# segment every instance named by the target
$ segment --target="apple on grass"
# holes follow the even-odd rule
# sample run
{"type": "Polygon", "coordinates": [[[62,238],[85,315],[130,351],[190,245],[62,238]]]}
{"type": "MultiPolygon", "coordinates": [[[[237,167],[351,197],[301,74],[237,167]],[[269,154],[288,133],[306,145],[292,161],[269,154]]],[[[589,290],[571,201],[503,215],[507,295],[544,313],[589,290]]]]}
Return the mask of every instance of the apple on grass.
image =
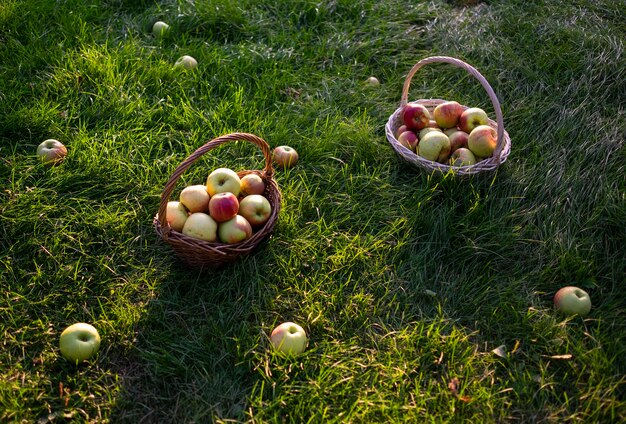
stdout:
{"type": "Polygon", "coordinates": [[[476,156],[484,158],[492,156],[492,155],[496,148],[497,144],[497,134],[495,129],[488,125],[480,125],[472,130],[468,137],[468,141],[467,143],[468,147],[476,156]]]}
{"type": "Polygon", "coordinates": [[[367,84],[371,86],[379,86],[380,84],[379,80],[375,77],[374,76],[370,76],[366,81],[367,84]]]}
{"type": "Polygon", "coordinates": [[[252,236],[252,228],[249,222],[241,215],[236,215],[236,216],[227,221],[220,223],[218,229],[218,235],[221,242],[231,244],[243,241],[252,236]]]}
{"type": "Polygon", "coordinates": [[[475,107],[464,110],[459,119],[458,125],[459,129],[469,134],[470,134],[472,130],[478,126],[488,124],[488,117],[485,111],[480,108],[475,107]]]}
{"type": "Polygon", "coordinates": [[[430,122],[431,118],[430,112],[428,110],[424,105],[417,103],[407,103],[404,107],[402,111],[402,119],[404,124],[411,130],[418,131],[428,126],[430,122]]]}
{"type": "Polygon", "coordinates": [[[272,154],[272,158],[275,164],[281,168],[285,169],[294,166],[298,161],[299,157],[297,151],[291,147],[283,145],[284,146],[279,146],[274,149],[272,154]]]}
{"type": "Polygon", "coordinates": [[[307,344],[307,336],[305,330],[298,324],[291,322],[286,322],[275,327],[270,336],[270,340],[273,346],[277,351],[291,355],[295,355],[304,352],[307,344]]]}
{"type": "Polygon", "coordinates": [[[407,130],[401,134],[398,138],[398,142],[405,147],[411,151],[415,152],[419,141],[417,135],[412,130],[407,130]]]}
{"type": "Polygon", "coordinates": [[[239,214],[245,218],[252,226],[261,226],[268,220],[271,214],[272,210],[271,204],[269,203],[268,199],[261,195],[256,194],[245,197],[240,201],[239,214]]]}
{"type": "Polygon", "coordinates": [[[208,207],[210,216],[218,223],[226,221],[236,216],[240,207],[238,199],[232,192],[223,192],[222,193],[218,193],[211,197],[208,207]]]}
{"type": "Polygon", "coordinates": [[[189,215],[188,211],[183,204],[178,201],[168,201],[166,208],[166,220],[172,229],[176,231],[181,232],[187,219],[189,215]]]}
{"type": "Polygon", "coordinates": [[[591,311],[591,299],[587,292],[575,286],[566,286],[557,291],[554,297],[554,307],[560,312],[567,315],[576,315],[585,316],[591,311]]]}
{"type": "Polygon", "coordinates": [[[241,178],[240,187],[240,193],[244,196],[255,194],[263,195],[265,188],[265,184],[262,178],[256,174],[252,173],[246,175],[241,178]]]}
{"type": "Polygon", "coordinates": [[[158,38],[163,37],[168,32],[170,28],[168,24],[162,21],[158,21],[153,24],[152,31],[153,35],[158,38]]]}
{"type": "Polygon", "coordinates": [[[183,55],[176,61],[174,66],[177,67],[181,67],[189,70],[194,69],[197,67],[198,63],[196,59],[189,55],[183,55]]]}
{"type": "Polygon", "coordinates": [[[450,152],[450,142],[448,137],[443,132],[435,131],[428,132],[420,141],[418,148],[418,155],[428,160],[432,161],[443,162],[448,159],[450,152]]]}
{"type": "Polygon", "coordinates": [[[441,128],[449,128],[456,127],[463,112],[464,108],[458,102],[454,101],[447,101],[438,105],[437,105],[433,111],[433,117],[437,124],[441,128]]]}
{"type": "Polygon", "coordinates": [[[466,166],[476,164],[477,160],[474,154],[467,148],[462,147],[455,150],[450,156],[450,165],[455,166],[466,166]]]}
{"type": "Polygon", "coordinates": [[[65,359],[76,364],[90,358],[99,350],[101,339],[97,331],[92,325],[85,323],[75,323],[66,328],[61,334],[59,342],[60,352],[65,359]]]}
{"type": "Polygon", "coordinates": [[[189,215],[183,227],[182,232],[185,236],[209,242],[217,241],[217,234],[218,224],[213,218],[206,213],[202,212],[197,212],[189,215]]]}
{"type": "Polygon", "coordinates": [[[210,198],[210,196],[205,185],[192,185],[184,188],[180,193],[179,200],[187,209],[190,213],[203,212],[207,210],[210,198]]]}
{"type": "Polygon", "coordinates": [[[241,181],[236,172],[228,168],[217,168],[208,175],[206,183],[207,190],[210,196],[214,196],[216,194],[224,192],[230,192],[237,196],[239,195],[241,188],[241,181]]]}
{"type": "Polygon", "coordinates": [[[47,165],[55,165],[60,163],[64,159],[67,154],[67,148],[59,141],[55,139],[47,139],[40,143],[37,148],[36,152],[39,158],[47,165]]]}

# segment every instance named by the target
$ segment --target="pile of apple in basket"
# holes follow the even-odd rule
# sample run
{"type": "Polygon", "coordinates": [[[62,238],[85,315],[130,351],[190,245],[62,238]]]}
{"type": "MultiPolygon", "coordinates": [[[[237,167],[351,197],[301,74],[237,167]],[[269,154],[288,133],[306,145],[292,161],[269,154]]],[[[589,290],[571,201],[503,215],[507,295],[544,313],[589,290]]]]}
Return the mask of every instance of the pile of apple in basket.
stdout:
{"type": "Polygon", "coordinates": [[[456,101],[446,101],[437,105],[431,114],[425,105],[418,103],[407,103],[401,113],[402,125],[398,127],[394,134],[398,142],[424,159],[454,166],[465,166],[474,164],[492,156],[497,146],[497,131],[489,125],[489,119],[487,114],[483,109],[476,107],[465,108],[456,101]]]}

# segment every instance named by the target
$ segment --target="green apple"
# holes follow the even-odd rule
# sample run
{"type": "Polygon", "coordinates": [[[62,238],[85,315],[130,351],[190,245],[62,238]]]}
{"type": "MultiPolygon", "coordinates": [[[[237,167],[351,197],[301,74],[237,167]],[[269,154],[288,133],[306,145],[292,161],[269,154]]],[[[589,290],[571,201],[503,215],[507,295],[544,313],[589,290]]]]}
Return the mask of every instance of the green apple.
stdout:
{"type": "Polygon", "coordinates": [[[476,127],[480,125],[488,125],[488,116],[484,110],[480,108],[475,107],[464,110],[459,119],[458,126],[461,130],[469,134],[476,127]]]}
{"type": "Polygon", "coordinates": [[[185,55],[181,57],[175,62],[175,67],[181,67],[185,69],[191,70],[196,68],[198,64],[197,60],[191,56],[187,55],[185,55]]]}
{"type": "Polygon", "coordinates": [[[554,307],[560,312],[567,315],[576,315],[585,316],[591,311],[591,299],[587,292],[575,286],[566,286],[557,291],[554,297],[554,307]]]}
{"type": "Polygon", "coordinates": [[[270,340],[273,346],[277,351],[292,355],[300,354],[306,349],[307,341],[307,336],[305,330],[298,324],[291,322],[286,322],[277,326],[271,333],[270,340]]]}
{"type": "Polygon", "coordinates": [[[419,131],[418,137],[420,140],[428,133],[432,131],[444,132],[439,128],[437,127],[426,127],[419,131]]]}
{"type": "Polygon", "coordinates": [[[85,323],[76,323],[66,328],[61,334],[59,342],[60,352],[65,359],[76,364],[92,357],[99,349],[101,340],[97,330],[92,325],[85,323]]]}
{"type": "Polygon", "coordinates": [[[367,84],[375,87],[380,85],[380,84],[379,80],[375,77],[374,76],[370,76],[366,81],[367,84]]]}
{"type": "Polygon", "coordinates": [[[158,21],[153,24],[152,31],[153,35],[158,38],[162,37],[167,34],[168,30],[169,31],[170,27],[167,23],[160,21],[158,21]]]}
{"type": "Polygon", "coordinates": [[[217,168],[208,175],[206,183],[207,190],[210,196],[213,196],[218,193],[226,192],[230,192],[237,196],[239,195],[241,188],[241,181],[237,173],[228,168],[217,168]]]}
{"type": "Polygon", "coordinates": [[[272,210],[271,204],[269,203],[268,199],[261,195],[255,194],[244,197],[241,201],[239,207],[239,214],[245,218],[254,227],[262,226],[270,217],[272,210]]]}
{"type": "Polygon", "coordinates": [[[241,215],[236,215],[236,216],[226,221],[219,224],[218,231],[219,240],[224,243],[232,244],[233,243],[237,243],[245,240],[252,236],[252,228],[249,222],[241,215]]]}
{"type": "Polygon", "coordinates": [[[492,156],[492,155],[496,148],[497,144],[497,134],[495,129],[488,125],[480,125],[473,129],[469,134],[467,142],[468,147],[476,156],[484,158],[492,156]]]}
{"type": "Polygon", "coordinates": [[[450,153],[450,142],[448,137],[443,132],[437,131],[430,131],[420,140],[417,151],[417,154],[425,159],[432,161],[443,162],[447,160],[450,153]]]}
{"type": "Polygon", "coordinates": [[[168,201],[166,208],[166,220],[172,229],[176,231],[181,232],[187,219],[189,215],[188,211],[183,204],[177,201],[168,201]]]}
{"type": "Polygon", "coordinates": [[[206,186],[198,184],[185,187],[180,193],[179,200],[187,209],[190,213],[201,212],[207,212],[210,196],[206,186]]]}
{"type": "Polygon", "coordinates": [[[190,215],[185,222],[182,231],[184,235],[197,239],[205,241],[212,242],[217,240],[217,234],[218,224],[211,216],[203,212],[197,212],[190,215]]]}
{"type": "Polygon", "coordinates": [[[56,165],[60,163],[64,159],[67,154],[67,148],[59,141],[55,139],[47,139],[40,143],[37,148],[36,152],[39,158],[47,165],[56,165]]]}

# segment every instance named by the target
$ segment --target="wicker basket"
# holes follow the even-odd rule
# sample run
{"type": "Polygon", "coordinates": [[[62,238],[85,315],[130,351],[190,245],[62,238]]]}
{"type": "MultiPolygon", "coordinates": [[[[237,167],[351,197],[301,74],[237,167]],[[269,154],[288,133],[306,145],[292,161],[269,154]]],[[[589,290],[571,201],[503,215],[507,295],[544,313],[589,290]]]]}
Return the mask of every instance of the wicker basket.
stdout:
{"type": "Polygon", "coordinates": [[[273,171],[270,148],[264,140],[252,134],[242,133],[233,133],[218,137],[208,142],[194,152],[178,166],[167,182],[162,193],[158,213],[154,219],[154,224],[157,234],[165,241],[171,245],[174,251],[181,261],[188,265],[196,267],[217,267],[232,262],[256,249],[259,245],[271,235],[277,221],[281,205],[281,194],[278,186],[273,177],[273,171]],[[248,141],[261,149],[265,159],[265,167],[262,171],[248,170],[237,172],[240,178],[248,174],[254,173],[260,176],[266,185],[264,195],[272,206],[272,211],[268,220],[263,226],[255,231],[251,237],[239,243],[227,244],[205,241],[189,237],[172,229],[166,221],[166,207],[177,181],[184,171],[188,168],[201,156],[213,149],[227,142],[235,142],[238,141],[248,141]]]}
{"type": "MultiPolygon", "coordinates": [[[[421,60],[412,67],[405,80],[399,108],[391,115],[385,127],[387,139],[395,151],[408,162],[420,168],[430,171],[440,171],[444,173],[451,171],[456,175],[469,175],[494,170],[507,159],[511,148],[511,141],[509,135],[504,128],[503,119],[500,104],[494,91],[485,78],[473,67],[459,59],[443,56],[433,56],[421,60]],[[487,92],[495,110],[496,122],[490,119],[488,124],[496,130],[498,139],[497,145],[493,155],[473,165],[461,166],[453,166],[432,161],[423,158],[399,143],[395,136],[395,132],[402,124],[402,110],[408,102],[408,93],[411,81],[416,72],[425,65],[432,63],[447,63],[464,69],[478,80],[487,92]]],[[[441,99],[421,99],[410,102],[422,104],[432,113],[436,106],[446,101],[441,99]]],[[[468,106],[462,106],[465,110],[468,106]]]]}

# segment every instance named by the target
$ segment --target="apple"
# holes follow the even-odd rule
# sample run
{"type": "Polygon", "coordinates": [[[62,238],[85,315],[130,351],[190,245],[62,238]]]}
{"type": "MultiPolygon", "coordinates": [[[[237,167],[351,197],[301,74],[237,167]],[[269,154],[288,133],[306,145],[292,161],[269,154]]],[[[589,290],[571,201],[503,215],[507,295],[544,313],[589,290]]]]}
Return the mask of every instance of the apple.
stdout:
{"type": "Polygon", "coordinates": [[[170,27],[167,23],[160,21],[158,21],[154,23],[152,28],[152,32],[155,37],[159,38],[163,36],[168,32],[170,27]]]}
{"type": "Polygon", "coordinates": [[[468,147],[476,156],[484,158],[489,157],[493,154],[497,145],[497,134],[495,129],[488,125],[480,125],[473,129],[468,138],[468,147]]]}
{"type": "Polygon", "coordinates": [[[172,229],[176,231],[181,232],[186,221],[189,215],[188,211],[183,204],[178,201],[168,201],[166,208],[166,220],[172,229]]]}
{"type": "Polygon", "coordinates": [[[434,131],[438,131],[441,132],[443,131],[439,128],[431,127],[426,127],[419,131],[419,137],[420,141],[428,132],[434,131]]]}
{"type": "Polygon", "coordinates": [[[76,364],[90,358],[99,350],[101,339],[97,331],[92,325],[85,323],[75,323],[64,329],[60,336],[59,345],[62,356],[69,361],[76,364]]]}
{"type": "Polygon", "coordinates": [[[418,155],[428,160],[441,162],[446,161],[450,153],[450,142],[448,137],[443,132],[435,131],[430,131],[420,140],[418,148],[418,155]]]}
{"type": "Polygon", "coordinates": [[[250,224],[242,215],[236,215],[236,216],[227,221],[220,223],[218,229],[218,235],[221,242],[230,244],[239,242],[249,238],[252,234],[252,229],[250,224]]]}
{"type": "Polygon", "coordinates": [[[396,139],[404,132],[408,130],[408,128],[407,126],[403,124],[404,125],[399,126],[395,132],[394,134],[396,138],[396,139]]]}
{"type": "Polygon", "coordinates": [[[460,131],[458,127],[451,127],[453,128],[448,128],[443,130],[444,134],[448,135],[449,136],[453,134],[454,132],[459,131],[460,131]]]}
{"type": "Polygon", "coordinates": [[[197,212],[189,215],[183,227],[182,232],[185,235],[197,239],[212,242],[217,240],[217,234],[218,224],[213,218],[206,213],[202,212],[197,212]]]}
{"type": "Polygon", "coordinates": [[[185,55],[181,57],[175,62],[175,67],[182,67],[182,68],[191,70],[196,68],[198,64],[197,60],[191,56],[187,55],[185,55]]]}
{"type": "Polygon", "coordinates": [[[209,215],[218,223],[226,221],[236,216],[239,210],[239,202],[237,196],[230,192],[221,192],[223,193],[218,193],[211,197],[208,207],[209,215]]]}
{"type": "Polygon", "coordinates": [[[448,135],[450,141],[451,149],[451,153],[462,147],[467,148],[468,144],[468,134],[461,130],[457,130],[448,135]]]}
{"type": "Polygon", "coordinates": [[[55,139],[47,139],[39,144],[37,148],[36,152],[39,157],[45,164],[50,165],[55,165],[60,163],[64,159],[67,154],[67,150],[64,144],[59,141],[55,139]]]}
{"type": "Polygon", "coordinates": [[[380,84],[379,80],[375,77],[374,76],[370,76],[366,81],[367,84],[371,86],[379,86],[380,84]]]}
{"type": "Polygon", "coordinates": [[[179,200],[187,209],[190,213],[199,212],[205,212],[208,208],[210,196],[205,185],[192,185],[184,188],[180,193],[179,200]]]}
{"type": "Polygon", "coordinates": [[[441,128],[449,128],[456,127],[462,114],[464,110],[462,105],[455,101],[447,101],[438,105],[437,105],[433,111],[433,117],[437,124],[441,128]]]}
{"type": "Polygon", "coordinates": [[[475,107],[464,110],[459,119],[458,125],[459,129],[469,134],[476,127],[480,125],[488,125],[488,117],[485,111],[479,108],[475,107]]]}
{"type": "Polygon", "coordinates": [[[277,351],[291,355],[296,355],[304,352],[307,344],[307,336],[305,330],[298,324],[291,322],[285,322],[275,327],[270,336],[270,340],[273,346],[277,351]]]}
{"type": "Polygon", "coordinates": [[[261,195],[257,194],[253,194],[243,198],[240,204],[239,210],[239,214],[245,218],[252,226],[259,226],[267,222],[271,214],[272,210],[271,204],[269,203],[268,199],[261,195]]]}
{"type": "Polygon", "coordinates": [[[398,142],[405,147],[415,152],[419,141],[417,135],[412,130],[407,130],[401,134],[398,138],[398,142]]]}
{"type": "Polygon", "coordinates": [[[265,184],[262,178],[256,174],[252,173],[246,175],[240,179],[240,193],[244,196],[255,194],[263,194],[265,190],[265,184]]]}
{"type": "Polygon", "coordinates": [[[295,165],[298,161],[299,157],[297,151],[291,147],[287,146],[277,146],[273,151],[272,157],[275,164],[280,167],[284,169],[289,168],[295,165]]]}
{"type": "Polygon", "coordinates": [[[216,194],[224,192],[230,192],[237,196],[239,195],[241,188],[241,181],[236,172],[228,168],[217,168],[209,174],[206,184],[207,190],[210,196],[214,196],[216,194]]]}
{"type": "Polygon", "coordinates": [[[431,119],[426,127],[435,128],[441,129],[435,120],[431,119]]]}
{"type": "Polygon", "coordinates": [[[431,118],[430,113],[424,105],[416,103],[407,103],[404,107],[402,111],[402,119],[405,125],[411,130],[418,131],[428,126],[431,118]]]}
{"type": "Polygon", "coordinates": [[[464,147],[461,147],[452,152],[449,162],[451,166],[466,166],[475,164],[477,161],[475,155],[469,149],[464,147]]]}
{"type": "Polygon", "coordinates": [[[575,286],[566,286],[557,291],[554,297],[554,306],[558,311],[567,315],[576,315],[585,316],[591,311],[591,299],[587,292],[575,286]]]}

